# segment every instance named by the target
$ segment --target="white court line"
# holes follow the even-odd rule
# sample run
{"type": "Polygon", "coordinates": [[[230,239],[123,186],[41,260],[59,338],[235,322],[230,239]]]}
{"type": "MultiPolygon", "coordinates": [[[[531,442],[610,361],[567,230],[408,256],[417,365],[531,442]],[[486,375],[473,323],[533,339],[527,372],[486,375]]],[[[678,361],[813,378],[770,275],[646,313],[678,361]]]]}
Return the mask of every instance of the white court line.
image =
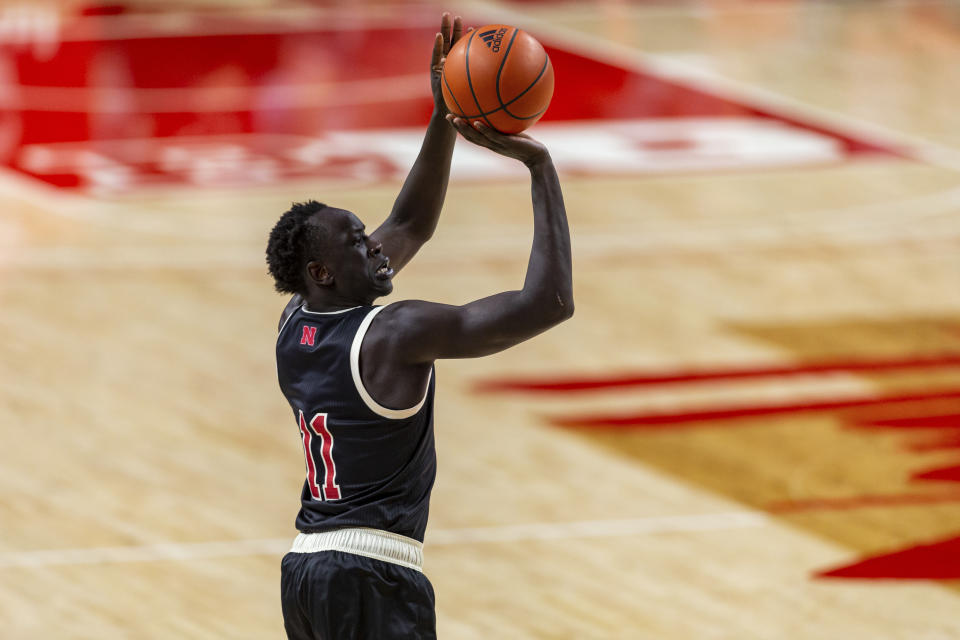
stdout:
{"type": "Polygon", "coordinates": [[[576,538],[612,537],[666,533],[698,532],[760,527],[769,525],[769,519],[764,513],[740,511],[733,512],[668,516],[655,516],[631,519],[588,521],[561,523],[510,525],[495,527],[468,528],[428,531],[425,547],[457,544],[557,540],[576,538]]]}
{"type": "MultiPolygon", "coordinates": [[[[629,519],[511,525],[471,528],[428,530],[425,548],[478,543],[501,543],[632,536],[668,533],[695,533],[764,527],[770,524],[770,518],[759,512],[738,511],[715,513],[649,517],[629,519]]],[[[102,564],[161,561],[170,560],[190,560],[263,555],[280,555],[289,550],[293,539],[292,535],[286,538],[188,543],[168,543],[138,546],[83,548],[10,552],[0,553],[0,568],[26,567],[30,568],[69,565],[102,564]]]]}

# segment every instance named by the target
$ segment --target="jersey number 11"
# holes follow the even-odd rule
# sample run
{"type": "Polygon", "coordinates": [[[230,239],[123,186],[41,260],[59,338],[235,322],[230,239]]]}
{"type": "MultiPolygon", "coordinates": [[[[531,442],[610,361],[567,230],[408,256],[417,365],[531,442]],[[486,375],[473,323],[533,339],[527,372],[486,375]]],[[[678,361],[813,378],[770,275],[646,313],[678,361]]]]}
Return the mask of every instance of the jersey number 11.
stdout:
{"type": "Polygon", "coordinates": [[[299,427],[303,442],[307,473],[307,483],[314,500],[339,500],[341,496],[340,488],[336,483],[336,468],[333,459],[333,437],[326,425],[327,413],[316,413],[308,425],[301,410],[299,414],[299,427]],[[323,493],[321,497],[321,487],[317,481],[317,466],[311,444],[314,436],[319,437],[321,441],[320,449],[324,472],[322,489],[323,493]]]}

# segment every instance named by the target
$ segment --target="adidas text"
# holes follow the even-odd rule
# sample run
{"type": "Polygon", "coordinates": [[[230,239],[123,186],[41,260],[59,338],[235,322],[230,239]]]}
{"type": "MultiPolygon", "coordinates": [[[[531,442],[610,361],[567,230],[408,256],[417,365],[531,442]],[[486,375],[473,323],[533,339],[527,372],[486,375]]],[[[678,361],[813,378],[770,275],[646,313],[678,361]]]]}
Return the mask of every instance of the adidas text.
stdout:
{"type": "Polygon", "coordinates": [[[497,54],[500,50],[504,36],[508,30],[507,26],[497,30],[491,30],[480,33],[479,35],[488,48],[493,52],[497,54]]]}

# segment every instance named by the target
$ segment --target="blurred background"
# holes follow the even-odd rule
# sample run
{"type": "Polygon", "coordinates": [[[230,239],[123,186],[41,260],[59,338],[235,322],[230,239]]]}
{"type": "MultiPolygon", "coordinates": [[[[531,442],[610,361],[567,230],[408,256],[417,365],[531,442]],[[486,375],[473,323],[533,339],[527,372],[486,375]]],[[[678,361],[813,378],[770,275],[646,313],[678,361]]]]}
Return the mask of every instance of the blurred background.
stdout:
{"type": "MultiPolygon", "coordinates": [[[[277,385],[273,349],[283,298],[273,292],[263,256],[268,231],[291,202],[313,198],[354,211],[371,228],[385,218],[419,147],[430,112],[429,57],[443,10],[462,15],[468,27],[501,22],[525,29],[545,44],[556,72],[552,107],[529,132],[549,146],[561,175],[573,238],[577,316],[560,327],[495,357],[438,363],[436,422],[439,470],[425,546],[425,571],[437,590],[438,631],[443,638],[895,638],[933,640],[960,637],[960,99],[960,2],[949,0],[500,1],[386,2],[227,0],[84,2],[0,2],[0,638],[282,638],[278,562],[290,544],[304,470],[299,433],[277,385]]],[[[455,304],[521,286],[532,236],[529,180],[523,167],[460,141],[440,228],[383,302],[415,297],[455,304]]]]}

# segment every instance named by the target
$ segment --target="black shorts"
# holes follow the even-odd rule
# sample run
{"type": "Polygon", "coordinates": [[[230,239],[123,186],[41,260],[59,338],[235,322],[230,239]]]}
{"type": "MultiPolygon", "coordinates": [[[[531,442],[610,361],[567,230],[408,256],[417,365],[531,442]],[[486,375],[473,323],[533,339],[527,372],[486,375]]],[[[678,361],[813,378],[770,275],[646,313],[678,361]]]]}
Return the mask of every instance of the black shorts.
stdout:
{"type": "Polygon", "coordinates": [[[281,600],[285,629],[290,640],[336,640],[436,639],[433,588],[426,576],[419,571],[384,561],[339,551],[321,551],[310,553],[289,553],[284,556],[281,566],[281,600]]]}

